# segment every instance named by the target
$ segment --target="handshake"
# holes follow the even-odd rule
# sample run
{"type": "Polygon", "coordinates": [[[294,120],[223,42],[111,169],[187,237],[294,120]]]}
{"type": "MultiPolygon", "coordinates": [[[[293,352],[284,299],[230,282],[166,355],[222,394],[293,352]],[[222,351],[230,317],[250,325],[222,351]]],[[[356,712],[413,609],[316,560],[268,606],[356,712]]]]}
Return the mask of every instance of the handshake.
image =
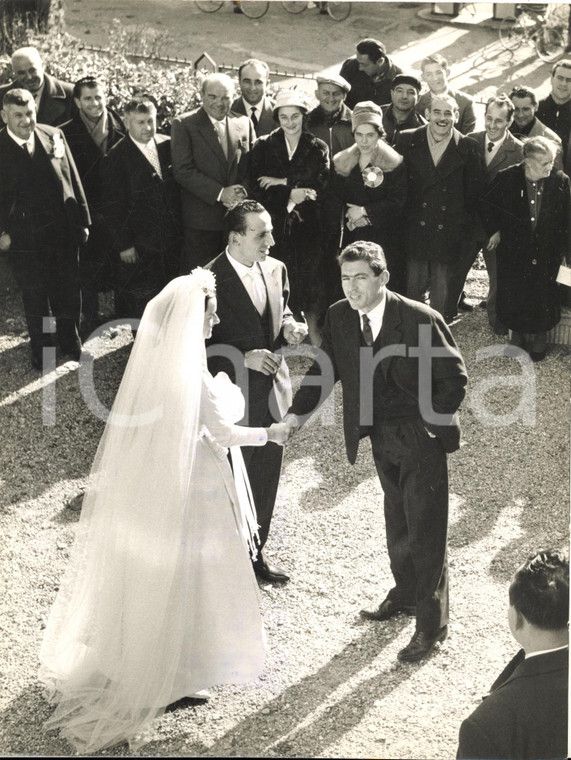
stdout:
{"type": "Polygon", "coordinates": [[[292,414],[288,414],[282,422],[274,423],[267,428],[268,440],[279,445],[283,445],[288,442],[291,436],[299,429],[300,425],[298,418],[292,414]]]}

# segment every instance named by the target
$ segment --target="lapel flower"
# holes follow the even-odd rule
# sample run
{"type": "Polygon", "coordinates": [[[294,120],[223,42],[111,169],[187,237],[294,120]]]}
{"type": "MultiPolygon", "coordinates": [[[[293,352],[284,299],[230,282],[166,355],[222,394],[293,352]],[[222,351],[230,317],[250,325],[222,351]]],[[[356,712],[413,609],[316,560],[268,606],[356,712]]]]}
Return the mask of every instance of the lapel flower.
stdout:
{"type": "Polygon", "coordinates": [[[383,182],[384,178],[384,174],[381,168],[377,166],[373,166],[369,165],[362,170],[362,175],[364,183],[366,187],[376,188],[383,182]]]}
{"type": "Polygon", "coordinates": [[[65,156],[65,146],[62,137],[60,133],[56,132],[51,137],[51,150],[50,155],[55,158],[60,159],[65,156]]]}

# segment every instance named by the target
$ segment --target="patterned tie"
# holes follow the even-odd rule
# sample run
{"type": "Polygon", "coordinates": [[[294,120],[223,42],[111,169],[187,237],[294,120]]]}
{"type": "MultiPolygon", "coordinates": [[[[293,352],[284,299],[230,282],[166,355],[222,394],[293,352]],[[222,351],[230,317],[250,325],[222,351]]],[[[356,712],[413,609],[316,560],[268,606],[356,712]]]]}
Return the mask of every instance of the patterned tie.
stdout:
{"type": "Polygon", "coordinates": [[[365,313],[362,316],[362,331],[363,337],[367,346],[372,346],[374,341],[373,336],[371,325],[369,317],[365,313]]]}
{"type": "Polygon", "coordinates": [[[248,279],[247,280],[249,287],[246,288],[254,305],[260,316],[263,316],[266,307],[267,297],[265,286],[261,278],[254,271],[245,273],[244,277],[248,279]]]}
{"type": "Polygon", "coordinates": [[[251,113],[250,118],[254,126],[255,130],[257,134],[258,120],[258,119],[255,113],[256,111],[256,107],[254,106],[252,107],[251,108],[251,113]]]}
{"type": "Polygon", "coordinates": [[[489,142],[487,146],[487,150],[490,154],[492,152],[494,147],[494,143],[493,142],[489,142]]]}
{"type": "Polygon", "coordinates": [[[228,159],[228,149],[226,131],[223,121],[218,121],[218,119],[215,123],[215,128],[218,138],[220,144],[224,153],[225,158],[228,159]]]}
{"type": "Polygon", "coordinates": [[[157,175],[162,179],[162,172],[159,159],[157,149],[153,150],[149,145],[145,145],[145,154],[149,161],[153,167],[157,175]]]}

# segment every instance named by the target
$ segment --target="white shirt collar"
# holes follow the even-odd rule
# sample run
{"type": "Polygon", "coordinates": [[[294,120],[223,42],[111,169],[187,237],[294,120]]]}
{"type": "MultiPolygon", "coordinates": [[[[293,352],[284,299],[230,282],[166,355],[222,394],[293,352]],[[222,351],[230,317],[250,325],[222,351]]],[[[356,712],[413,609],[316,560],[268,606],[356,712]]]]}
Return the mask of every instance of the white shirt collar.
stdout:
{"type": "Polygon", "coordinates": [[[129,136],[132,141],[141,151],[150,150],[156,149],[156,145],[153,137],[148,143],[143,143],[135,139],[130,135],[129,136]]]}
{"type": "Polygon", "coordinates": [[[230,263],[233,267],[241,280],[246,275],[258,274],[259,276],[263,276],[258,262],[256,262],[250,267],[247,266],[240,262],[232,256],[227,246],[225,252],[227,257],[230,263]]]}
{"type": "Polygon", "coordinates": [[[562,650],[568,648],[568,645],[562,645],[564,646],[557,647],[552,649],[533,652],[525,655],[525,659],[528,659],[537,656],[562,650]]]}
{"type": "Polygon", "coordinates": [[[486,132],[486,151],[489,144],[490,143],[492,143],[494,147],[492,152],[496,152],[506,139],[508,130],[506,129],[505,133],[504,131],[504,136],[499,140],[495,142],[490,139],[486,132]]]}
{"type": "Polygon", "coordinates": [[[207,115],[215,129],[216,129],[216,125],[222,125],[226,130],[226,116],[222,118],[224,119],[219,120],[212,117],[208,114],[207,115]]]}
{"type": "MultiPolygon", "coordinates": [[[[382,300],[376,307],[375,307],[366,314],[369,319],[374,341],[376,339],[381,329],[387,299],[386,290],[382,300]]],[[[361,327],[362,330],[362,317],[365,312],[358,310],[361,327]]]]}
{"type": "Polygon", "coordinates": [[[245,110],[247,116],[251,116],[252,107],[256,109],[256,116],[260,115],[262,110],[263,98],[257,104],[253,106],[249,103],[242,96],[242,100],[245,110]]]}
{"type": "Polygon", "coordinates": [[[23,146],[29,144],[33,150],[35,143],[35,137],[33,132],[28,140],[25,140],[17,136],[7,127],[6,128],[9,135],[19,146],[23,146]]]}

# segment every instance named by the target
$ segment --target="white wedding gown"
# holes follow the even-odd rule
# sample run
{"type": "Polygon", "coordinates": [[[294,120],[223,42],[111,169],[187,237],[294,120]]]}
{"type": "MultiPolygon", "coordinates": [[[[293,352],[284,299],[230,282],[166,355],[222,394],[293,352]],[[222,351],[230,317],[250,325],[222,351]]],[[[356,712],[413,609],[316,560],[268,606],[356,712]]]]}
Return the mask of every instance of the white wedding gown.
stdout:
{"type": "Polygon", "coordinates": [[[92,513],[90,499],[85,500],[86,520],[78,525],[77,550],[52,610],[41,652],[41,680],[50,687],[57,709],[44,726],[49,730],[57,728],[79,752],[90,753],[126,740],[134,748],[149,740],[149,725],[171,702],[210,686],[251,681],[263,671],[266,643],[259,608],[258,588],[246,544],[249,485],[244,481],[241,454],[230,467],[227,447],[262,445],[267,438],[263,428],[244,428],[232,423],[243,415],[244,399],[226,375],[212,378],[203,363],[201,373],[198,424],[194,429],[193,465],[184,484],[177,456],[187,456],[183,437],[176,439],[178,418],[175,398],[170,424],[168,409],[162,422],[153,426],[144,443],[127,431],[121,445],[123,470],[131,474],[114,484],[112,468],[103,455],[94,485],[98,500],[92,513]],[[171,454],[162,461],[156,461],[157,436],[160,452],[171,445],[171,454]],[[171,442],[163,426],[171,424],[176,438],[171,442]]]}

